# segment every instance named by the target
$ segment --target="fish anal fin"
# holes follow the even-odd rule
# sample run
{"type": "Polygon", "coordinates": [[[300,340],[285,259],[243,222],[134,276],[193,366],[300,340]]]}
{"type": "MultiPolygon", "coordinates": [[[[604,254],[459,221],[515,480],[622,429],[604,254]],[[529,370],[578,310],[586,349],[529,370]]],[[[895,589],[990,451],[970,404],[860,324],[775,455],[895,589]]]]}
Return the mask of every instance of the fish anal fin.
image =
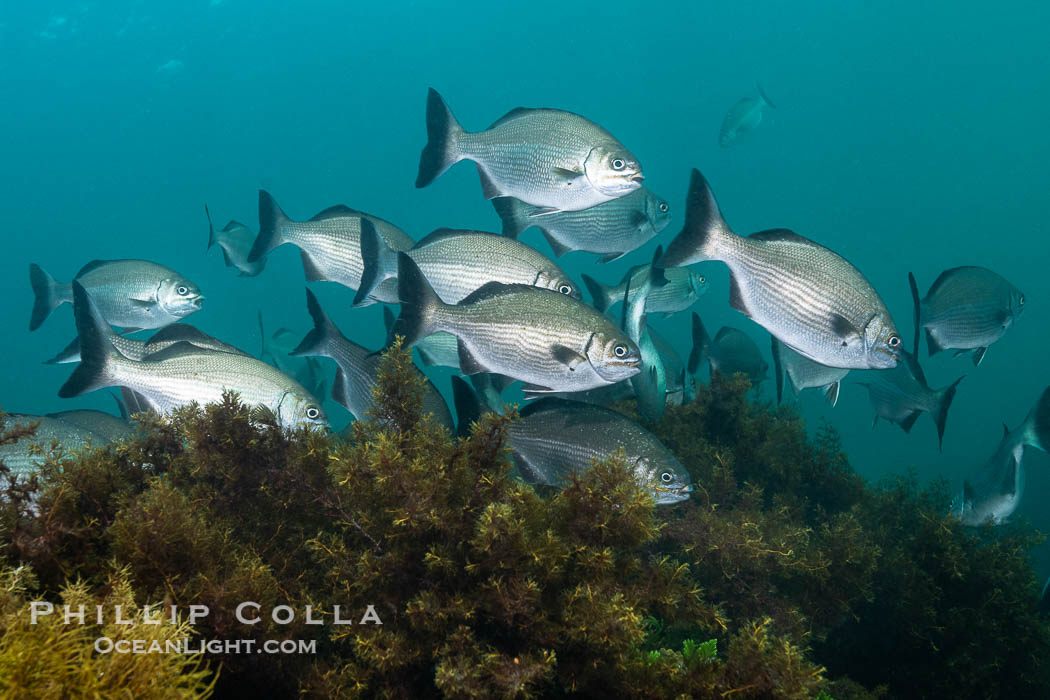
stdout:
{"type": "Polygon", "coordinates": [[[746,306],[741,289],[735,275],[730,272],[730,306],[750,319],[751,315],[746,306]]]}
{"type": "Polygon", "coordinates": [[[913,426],[922,411],[918,410],[915,410],[899,422],[899,426],[903,429],[905,433],[910,433],[913,426]]]}
{"type": "Polygon", "coordinates": [[[984,357],[988,347],[981,347],[974,350],[972,357],[972,361],[975,367],[980,365],[984,357]]]}
{"type": "Polygon", "coordinates": [[[501,191],[482,167],[480,164],[477,168],[484,198],[488,200],[506,196],[508,195],[501,191]]]}
{"type": "Polygon", "coordinates": [[[460,368],[463,374],[470,375],[486,372],[490,372],[473,354],[460,338],[458,342],[458,352],[460,368]]]}
{"type": "Polygon", "coordinates": [[[327,281],[327,277],[315,262],[305,251],[301,251],[301,258],[305,275],[306,281],[310,282],[323,281],[327,281]]]}

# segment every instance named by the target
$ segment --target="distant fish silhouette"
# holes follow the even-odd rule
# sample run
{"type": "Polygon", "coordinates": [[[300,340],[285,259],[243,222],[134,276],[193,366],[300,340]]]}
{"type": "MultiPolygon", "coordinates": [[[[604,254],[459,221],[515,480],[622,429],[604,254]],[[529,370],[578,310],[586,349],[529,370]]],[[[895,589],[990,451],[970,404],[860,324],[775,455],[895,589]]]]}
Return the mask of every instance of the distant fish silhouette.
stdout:
{"type": "Polygon", "coordinates": [[[719,137],[719,143],[722,148],[732,145],[741,136],[752,131],[759,126],[763,117],[763,110],[767,107],[776,108],[763,91],[762,86],[758,85],[759,98],[750,97],[742,98],[727,112],[721,127],[719,137]]]}

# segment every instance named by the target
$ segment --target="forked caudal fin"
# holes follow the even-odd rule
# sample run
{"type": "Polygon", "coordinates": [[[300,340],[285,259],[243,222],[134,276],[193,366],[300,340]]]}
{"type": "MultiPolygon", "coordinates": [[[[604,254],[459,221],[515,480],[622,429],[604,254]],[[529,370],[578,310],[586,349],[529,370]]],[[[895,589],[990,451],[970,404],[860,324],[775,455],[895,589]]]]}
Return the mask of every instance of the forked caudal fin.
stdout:
{"type": "Polygon", "coordinates": [[[517,239],[522,232],[537,222],[530,219],[530,215],[536,208],[516,198],[507,196],[508,197],[498,197],[491,200],[496,211],[502,222],[502,235],[517,239]]]}
{"type": "Polygon", "coordinates": [[[932,416],[937,428],[939,444],[939,449],[943,450],[943,437],[948,411],[956,394],[958,384],[966,377],[964,375],[940,392],[939,399],[937,404],[936,411],[932,416]]]}
{"type": "Polygon", "coordinates": [[[687,367],[690,374],[695,374],[708,351],[711,340],[699,316],[696,312],[692,312],[692,330],[693,346],[689,356],[687,367]]]}
{"type": "Polygon", "coordinates": [[[734,235],[722,217],[714,196],[704,176],[695,167],[692,172],[687,198],[685,222],[681,231],[669,245],[661,263],[663,267],[679,267],[710,259],[719,259],[717,251],[719,239],[734,235]]]}
{"type": "Polygon", "coordinates": [[[109,338],[115,334],[102,317],[90,296],[78,281],[72,283],[74,302],[74,313],[80,344],[81,361],[72,374],[59,391],[59,397],[67,398],[115,384],[110,372],[111,361],[121,357],[109,338]]]}
{"type": "Polygon", "coordinates": [[[366,305],[376,288],[387,279],[397,276],[397,269],[398,265],[397,254],[382,238],[371,221],[363,217],[360,221],[360,248],[363,264],[362,278],[354,299],[354,306],[366,305]]]}
{"type": "Polygon", "coordinates": [[[30,281],[34,296],[34,301],[30,321],[29,330],[33,331],[40,327],[53,310],[60,305],[69,301],[67,286],[59,283],[37,264],[31,263],[29,267],[30,281]]]}
{"type": "Polygon", "coordinates": [[[458,152],[457,139],[464,131],[438,92],[429,87],[426,111],[426,121],[428,140],[421,154],[418,174],[415,184],[417,188],[425,187],[460,159],[458,152]]]}
{"type": "Polygon", "coordinates": [[[1050,387],[1046,387],[1038,402],[1030,415],[1025,435],[1026,444],[1036,447],[1046,452],[1050,446],[1050,387]]]}
{"type": "Polygon", "coordinates": [[[435,324],[436,313],[447,305],[442,302],[414,261],[402,251],[397,254],[398,264],[398,293],[401,304],[401,312],[394,324],[388,342],[392,341],[394,336],[402,335],[406,346],[411,346],[423,338],[439,330],[435,324]]]}
{"type": "Polygon", "coordinates": [[[617,301],[619,297],[616,293],[616,288],[607,286],[597,281],[585,274],[581,274],[581,277],[592,298],[592,304],[600,313],[604,313],[617,301]]]}
{"type": "Polygon", "coordinates": [[[260,229],[257,237],[247,258],[247,262],[255,262],[266,256],[270,252],[284,242],[282,235],[282,227],[290,220],[270,194],[264,190],[259,190],[259,217],[260,229]]]}
{"type": "Polygon", "coordinates": [[[332,322],[327,316],[321,307],[316,297],[310,289],[306,289],[306,297],[308,309],[315,326],[289,355],[294,356],[328,356],[329,340],[339,332],[332,322]]]}

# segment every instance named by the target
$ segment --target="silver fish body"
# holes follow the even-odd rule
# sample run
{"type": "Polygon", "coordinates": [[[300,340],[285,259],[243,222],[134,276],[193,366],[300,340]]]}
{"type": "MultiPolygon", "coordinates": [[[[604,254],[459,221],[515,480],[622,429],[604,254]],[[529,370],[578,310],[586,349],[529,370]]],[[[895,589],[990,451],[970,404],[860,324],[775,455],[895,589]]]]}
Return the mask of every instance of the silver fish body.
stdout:
{"type": "Polygon", "coordinates": [[[666,380],[666,401],[668,405],[678,406],[692,401],[695,397],[695,381],[691,374],[687,373],[685,363],[675,347],[651,326],[647,330],[659,354],[664,368],[666,380]]]}
{"type": "MultiPolygon", "coordinates": [[[[663,270],[667,283],[661,287],[652,290],[646,300],[645,313],[662,313],[666,317],[689,308],[707,291],[707,280],[703,275],[683,267],[672,267],[663,270]]],[[[600,311],[606,312],[617,303],[622,302],[629,286],[634,289],[633,296],[637,293],[648,274],[648,264],[630,270],[616,286],[605,286],[585,274],[581,276],[592,298],[594,306],[600,311]]]]}
{"type": "Polygon", "coordinates": [[[256,235],[245,225],[233,220],[229,221],[224,228],[218,231],[214,228],[207,205],[205,205],[206,216],[209,224],[209,236],[208,249],[217,244],[223,252],[224,263],[228,267],[234,267],[239,270],[241,276],[249,277],[256,276],[261,273],[265,266],[266,258],[264,257],[252,262],[248,262],[247,258],[252,248],[256,235]]]}
{"type": "Polygon", "coordinates": [[[901,338],[883,301],[863,275],[845,259],[819,244],[783,229],[760,232],[745,238],[733,233],[723,219],[705,178],[694,168],[689,191],[685,227],[671,243],[662,263],[666,266],[682,266],[705,260],[720,260],[730,268],[730,305],[762,326],[784,344],[820,364],[837,368],[880,369],[895,367],[901,351],[901,338]]]}
{"type": "Polygon", "coordinates": [[[526,382],[526,392],[580,391],[624,380],[638,372],[638,348],[624,333],[594,309],[567,295],[537,287],[490,282],[454,306],[442,302],[412,259],[403,253],[399,255],[399,295],[402,301],[402,309],[392,333],[403,335],[409,345],[437,331],[446,331],[458,337],[461,370],[467,375],[482,372],[499,374],[526,382]]]}
{"type": "Polygon", "coordinates": [[[583,251],[603,255],[599,262],[609,262],[640,247],[666,228],[670,220],[670,209],[668,203],[644,186],[619,198],[578,211],[566,211],[541,215],[542,209],[512,197],[500,197],[492,200],[497,213],[503,222],[503,235],[517,238],[523,231],[535,225],[539,229],[557,256],[573,251],[583,251]]]}
{"type": "MultiPolygon", "coordinates": [[[[315,325],[293,352],[294,356],[328,357],[336,362],[338,368],[331,397],[349,410],[357,421],[366,420],[374,405],[374,391],[378,384],[379,367],[382,361],[381,355],[347,339],[324,312],[313,293],[307,289],[307,306],[315,325]]],[[[435,421],[451,430],[453,426],[451,414],[446,403],[439,392],[425,375],[417,369],[418,374],[425,380],[425,390],[423,398],[423,411],[432,415],[435,421]]]]}
{"type": "Polygon", "coordinates": [[[873,370],[866,373],[866,381],[859,383],[868,388],[870,401],[876,413],[875,422],[882,418],[900,426],[908,434],[917,418],[924,412],[929,412],[937,427],[939,444],[943,442],[943,436],[948,411],[957,391],[957,386],[964,377],[960,377],[949,386],[936,390],[930,388],[916,357],[911,352],[903,352],[897,367],[884,370],[873,370]]]}
{"type": "Polygon", "coordinates": [[[704,359],[708,360],[712,376],[716,374],[731,375],[737,373],[745,373],[749,378],[753,386],[759,385],[767,376],[768,365],[765,361],[759,348],[749,335],[738,329],[730,327],[722,327],[712,341],[699,316],[694,312],[692,316],[692,327],[694,346],[689,359],[689,368],[691,373],[696,371],[704,359]]]}
{"type": "MultiPolygon", "coordinates": [[[[458,303],[476,289],[489,282],[528,285],[556,291],[579,299],[581,295],[576,285],[560,267],[540,252],[514,239],[496,234],[469,230],[439,229],[422,239],[405,252],[418,266],[442,301],[448,304],[458,303]]],[[[386,245],[378,235],[366,228],[362,229],[361,250],[365,268],[355,303],[360,303],[372,295],[376,287],[397,276],[397,251],[386,245]]]]}
{"type": "MultiPolygon", "coordinates": [[[[73,278],[88,290],[107,323],[130,331],[140,329],[156,329],[172,324],[200,309],[204,298],[199,289],[193,282],[170,268],[144,260],[96,260],[85,265],[73,278]]],[[[30,280],[35,296],[29,330],[37,329],[58,305],[72,302],[72,289],[70,284],[58,283],[38,265],[30,264],[30,280]]]]}
{"type": "MultiPolygon", "coordinates": [[[[444,332],[436,332],[426,337],[419,339],[413,347],[419,352],[420,360],[424,366],[445,366],[459,370],[459,363],[458,340],[454,335],[444,332]]],[[[395,319],[388,307],[384,306],[383,312],[385,332],[388,338],[392,337],[392,332],[395,319]]]]}
{"type": "Polygon", "coordinates": [[[916,304],[917,325],[925,331],[929,354],[933,355],[945,349],[955,349],[960,354],[971,351],[975,367],[981,362],[988,346],[1000,339],[1024,310],[1025,295],[1001,276],[985,268],[972,266],[947,269],[937,278],[924,298],[919,299],[914,276],[909,272],[909,279],[916,304]]]}
{"type": "MultiPolygon", "coordinates": [[[[259,190],[260,232],[247,258],[251,262],[259,260],[281,245],[290,244],[299,247],[307,281],[333,281],[356,291],[360,287],[364,265],[361,255],[360,233],[363,220],[370,222],[384,241],[395,250],[407,250],[415,243],[404,231],[384,220],[339,204],[324,210],[307,221],[294,221],[287,216],[269,193],[259,190]]],[[[390,282],[377,287],[375,301],[397,303],[396,283],[390,282]]]]}
{"type": "Polygon", "coordinates": [[[261,349],[259,357],[296,381],[307,389],[312,396],[323,399],[327,389],[327,381],[323,367],[316,358],[293,356],[292,352],[296,349],[299,338],[294,332],[286,328],[279,328],[269,336],[264,329],[263,319],[261,310],[258,314],[259,333],[261,340],[261,349]]]}
{"type": "Polygon", "coordinates": [[[823,391],[828,402],[834,407],[837,403],[842,379],[851,371],[846,369],[827,367],[805,357],[785,346],[773,336],[772,347],[777,385],[777,399],[778,403],[782,400],[783,380],[785,373],[795,395],[808,388],[819,388],[823,391]]]}
{"type": "Polygon", "coordinates": [[[428,142],[422,151],[416,187],[424,187],[459,160],[475,161],[481,178],[484,196],[488,199],[510,196],[543,209],[543,213],[582,210],[627,194],[639,188],[643,175],[636,157],[602,127],[578,115],[563,110],[520,108],[511,111],[485,131],[472,133],[465,131],[436,91],[429,89],[427,105],[428,142]]]}
{"type": "Polygon", "coordinates": [[[20,439],[16,442],[0,445],[0,461],[15,474],[29,474],[37,471],[46,458],[46,454],[34,454],[31,447],[36,445],[46,453],[55,443],[66,455],[93,446],[102,446],[108,442],[106,437],[68,421],[56,417],[19,414],[9,414],[0,424],[0,432],[19,427],[26,427],[35,422],[40,422],[33,436],[20,439]]]}
{"type": "MultiPolygon", "coordinates": [[[[647,274],[632,298],[630,282],[624,296],[623,327],[629,337],[638,346],[641,359],[639,372],[630,378],[641,416],[649,421],[657,421],[661,419],[665,411],[667,400],[667,382],[666,371],[660,354],[649,332],[645,311],[648,296],[656,289],[667,284],[662,269],[657,266],[654,259],[654,264],[642,266],[647,274]]],[[[662,249],[658,248],[655,255],[657,260],[662,254],[662,249]]],[[[633,275],[628,274],[628,279],[633,280],[633,275]]]]}
{"type": "Polygon", "coordinates": [[[762,122],[764,110],[768,107],[775,108],[774,104],[769,100],[760,86],[758,86],[759,97],[742,98],[728,111],[723,120],[719,135],[719,145],[724,148],[730,146],[742,136],[756,129],[762,122]]]}
{"type": "Polygon", "coordinates": [[[47,414],[47,418],[59,420],[98,436],[108,442],[123,439],[134,435],[134,429],[126,419],[102,411],[83,409],[79,409],[47,414]]]}
{"type": "MultiPolygon", "coordinates": [[[[140,361],[150,355],[178,342],[186,341],[202,349],[245,354],[237,348],[213,337],[187,324],[177,323],[163,328],[145,341],[121,335],[110,335],[111,343],[121,355],[131,360],[140,361]]],[[[60,364],[80,361],[80,339],[76,336],[59,354],[44,362],[48,364],[60,364]]]]}

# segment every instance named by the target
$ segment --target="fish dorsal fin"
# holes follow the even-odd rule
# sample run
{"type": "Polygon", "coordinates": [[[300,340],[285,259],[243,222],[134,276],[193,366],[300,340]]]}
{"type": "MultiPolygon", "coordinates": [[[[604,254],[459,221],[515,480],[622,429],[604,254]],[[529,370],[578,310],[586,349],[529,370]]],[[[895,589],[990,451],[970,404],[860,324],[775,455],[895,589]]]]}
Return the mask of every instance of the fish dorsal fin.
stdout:
{"type": "Polygon", "coordinates": [[[782,242],[793,242],[819,248],[824,248],[813,241],[798,234],[788,229],[769,229],[750,234],[747,238],[757,241],[782,242]]]}
{"type": "Polygon", "coordinates": [[[179,341],[163,349],[151,354],[146,355],[142,361],[145,362],[160,362],[192,355],[200,355],[206,351],[187,341],[179,341]]]}
{"type": "Polygon", "coordinates": [[[461,300],[458,305],[464,305],[499,296],[512,291],[533,290],[537,288],[530,285],[518,284],[507,284],[496,281],[490,281],[475,290],[461,300]]]}
{"type": "Polygon", "coordinates": [[[1010,430],[1008,426],[1004,423],[1003,424],[1003,437],[1004,439],[1009,436],[1010,430]]]}
{"type": "Polygon", "coordinates": [[[569,409],[583,405],[589,406],[590,405],[558,397],[545,397],[531,402],[524,407],[519,409],[518,414],[520,418],[526,418],[532,415],[542,412],[557,409],[569,409]]]}
{"type": "Polygon", "coordinates": [[[546,108],[539,108],[517,107],[508,112],[490,125],[487,130],[491,130],[507,123],[523,117],[529,116],[530,114],[548,111],[559,111],[546,108]]]}
{"type": "Polygon", "coordinates": [[[935,279],[927,293],[925,298],[928,299],[934,295],[955,275],[965,271],[980,269],[984,269],[974,266],[961,266],[945,270],[935,279]]]}
{"type": "Polygon", "coordinates": [[[724,339],[728,335],[735,334],[741,332],[736,329],[728,326],[723,326],[716,334],[713,342],[717,344],[720,340],[724,339]]]}
{"type": "Polygon", "coordinates": [[[234,230],[245,229],[249,228],[247,226],[235,220],[230,220],[222,230],[222,232],[230,232],[234,230]]]}
{"type": "Polygon", "coordinates": [[[215,339],[196,328],[187,324],[178,323],[168,326],[158,331],[146,342],[145,349],[147,355],[151,354],[150,346],[162,342],[171,342],[175,343],[184,341],[193,344],[204,342],[213,345],[218,344],[215,339]]]}
{"type": "Polygon", "coordinates": [[[923,370],[916,357],[912,353],[905,351],[901,351],[901,357],[905,359],[906,364],[912,373],[916,381],[925,388],[928,388],[927,381],[923,370]]]}
{"type": "Polygon", "coordinates": [[[356,217],[360,218],[365,215],[361,212],[353,209],[345,205],[340,204],[329,207],[319,212],[308,220],[312,222],[321,221],[335,218],[356,217]]]}
{"type": "Polygon", "coordinates": [[[114,261],[106,260],[96,260],[91,261],[86,264],[78,271],[74,277],[74,279],[79,278],[88,273],[100,267],[114,261]]]}
{"type": "Polygon", "coordinates": [[[417,249],[432,243],[443,240],[462,236],[466,234],[482,233],[486,235],[498,236],[499,234],[466,230],[454,229],[445,227],[434,230],[416,242],[412,249],[417,249]]]}

